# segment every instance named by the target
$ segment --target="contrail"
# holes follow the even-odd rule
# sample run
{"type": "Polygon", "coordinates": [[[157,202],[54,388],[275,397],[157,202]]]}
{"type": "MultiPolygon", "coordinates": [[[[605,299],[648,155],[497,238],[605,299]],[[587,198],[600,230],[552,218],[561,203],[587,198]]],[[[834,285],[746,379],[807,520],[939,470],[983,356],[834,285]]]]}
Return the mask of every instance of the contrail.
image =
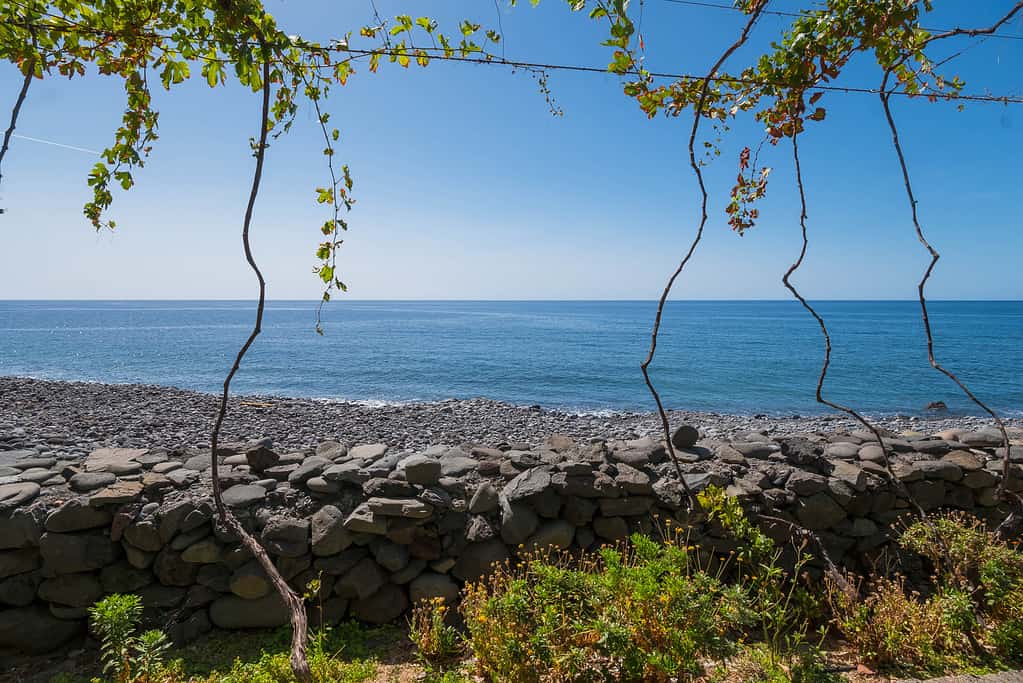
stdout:
{"type": "Polygon", "coordinates": [[[14,133],[12,137],[62,148],[91,154],[99,156],[101,152],[94,150],[65,144],[48,140],[41,139],[14,133]]]}

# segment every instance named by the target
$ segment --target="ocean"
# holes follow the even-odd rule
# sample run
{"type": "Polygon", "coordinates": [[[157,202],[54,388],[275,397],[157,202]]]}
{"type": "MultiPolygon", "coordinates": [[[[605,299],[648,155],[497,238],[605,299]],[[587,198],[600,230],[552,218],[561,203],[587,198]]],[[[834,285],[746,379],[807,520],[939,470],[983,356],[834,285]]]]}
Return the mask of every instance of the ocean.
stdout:
{"type": "MultiPolygon", "coordinates": [[[[638,367],[647,351],[654,301],[335,301],[325,308],[325,335],[314,332],[316,302],[269,301],[263,330],[233,384],[235,392],[391,403],[477,397],[577,411],[645,411],[654,409],[638,367]]],[[[252,324],[254,303],[234,301],[0,301],[0,375],[121,383],[149,383],[210,392],[218,391],[235,353],[252,324]]],[[[812,394],[824,348],[816,324],[797,303],[786,301],[701,301],[668,303],[652,373],[667,407],[723,413],[787,415],[822,412],[812,394]]],[[[911,301],[830,301],[817,304],[832,329],[834,353],[826,394],[871,414],[920,414],[931,401],[945,401],[953,415],[978,413],[952,383],[929,367],[918,303],[911,301]]],[[[937,355],[993,407],[1010,415],[1023,415],[1023,302],[932,302],[931,309],[937,355]]]]}

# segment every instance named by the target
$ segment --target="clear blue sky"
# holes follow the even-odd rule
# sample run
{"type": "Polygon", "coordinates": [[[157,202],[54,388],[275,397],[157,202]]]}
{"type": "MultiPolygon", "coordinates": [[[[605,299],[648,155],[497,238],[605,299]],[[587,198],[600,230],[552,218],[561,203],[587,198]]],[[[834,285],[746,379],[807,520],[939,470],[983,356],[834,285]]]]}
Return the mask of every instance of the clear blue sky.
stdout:
{"type": "MultiPolygon", "coordinates": [[[[689,120],[647,120],[610,75],[551,73],[549,84],[566,115],[553,119],[530,76],[493,67],[435,63],[425,70],[385,64],[376,75],[363,68],[331,100],[330,109],[343,134],[338,157],[352,166],[358,200],[340,264],[352,298],[652,299],[691,238],[698,215],[697,193],[684,153],[689,120]]],[[[15,138],[0,189],[0,298],[248,298],[254,285],[240,253],[239,232],[252,166],[247,139],[256,132],[258,97],[235,87],[212,90],[201,79],[157,96],[161,138],[133,190],[114,199],[118,232],[95,234],[81,215],[91,155],[15,138]]],[[[895,108],[921,204],[923,225],[944,255],[929,292],[936,298],[1023,298],[1020,167],[1023,150],[1023,106],[971,105],[961,114],[951,105],[899,100],[895,108]]],[[[812,298],[911,298],[925,255],[915,240],[896,162],[876,96],[827,95],[828,119],[801,138],[813,244],[798,282],[812,298]]],[[[728,230],[723,211],[740,147],[760,140],[756,126],[738,122],[708,175],[712,206],[706,241],[676,290],[678,298],[785,298],[779,278],[798,250],[798,213],[788,146],[772,150],[767,160],[775,169],[760,225],[741,239],[728,230]]],[[[272,145],[253,227],[254,249],[267,274],[272,298],[317,298],[320,289],[310,271],[323,213],[313,200],[312,188],[324,183],[320,135],[309,111],[302,111],[291,134],[272,145]]],[[[56,78],[34,83],[17,132],[83,148],[102,149],[112,136],[124,97],[117,83],[94,77],[69,81],[56,78]]],[[[651,69],[704,73],[741,27],[743,16],[733,12],[646,0],[642,27],[651,69]]],[[[561,0],[510,9],[500,0],[508,59],[606,65],[603,26],[569,11],[561,0]]],[[[971,91],[1023,94],[1023,41],[992,39],[954,62],[971,91]]],[[[267,4],[287,30],[327,40],[371,21],[370,2],[272,1],[267,4]]],[[[495,26],[497,11],[491,1],[418,3],[377,0],[381,14],[429,12],[447,26],[462,16],[495,26]]],[[[1009,0],[940,0],[928,23],[937,27],[989,24],[1010,6],[1009,0]]],[[[737,65],[778,35],[786,20],[765,16],[748,48],[729,63],[737,65]]],[[[862,58],[840,83],[876,87],[879,74],[862,58]]],[[[12,104],[21,77],[9,65],[0,70],[3,111],[12,104]]],[[[797,9],[798,2],[778,0],[773,9],[797,9]]],[[[1018,20],[1001,32],[1023,36],[1018,20]]]]}

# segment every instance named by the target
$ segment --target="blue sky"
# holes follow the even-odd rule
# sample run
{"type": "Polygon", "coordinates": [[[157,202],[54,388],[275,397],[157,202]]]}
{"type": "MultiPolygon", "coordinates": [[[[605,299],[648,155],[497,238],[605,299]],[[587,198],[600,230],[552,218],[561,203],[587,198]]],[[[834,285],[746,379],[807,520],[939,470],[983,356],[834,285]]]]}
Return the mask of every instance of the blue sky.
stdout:
{"type": "MultiPolygon", "coordinates": [[[[384,65],[376,75],[362,68],[328,105],[343,135],[338,157],[352,166],[357,202],[340,264],[352,298],[581,299],[652,299],[692,237],[699,211],[697,190],[686,160],[687,119],[648,121],[610,75],[554,72],[548,82],[565,116],[552,118],[531,77],[502,68],[436,63],[424,70],[384,65]]],[[[200,80],[157,95],[161,137],[135,188],[115,198],[116,233],[95,233],[81,216],[91,155],[16,138],[3,168],[0,264],[0,298],[249,298],[254,284],[240,252],[239,231],[253,165],[247,142],[257,127],[259,98],[235,86],[211,90],[200,80]]],[[[899,100],[894,106],[916,185],[924,228],[944,255],[929,289],[934,298],[1022,299],[1019,161],[1023,148],[1023,106],[970,105],[961,113],[952,105],[899,100]]],[[[887,127],[876,96],[828,94],[822,101],[829,117],[800,138],[813,244],[797,283],[812,298],[911,298],[926,258],[914,235],[887,127]]],[[[677,298],[785,298],[779,277],[798,251],[798,210],[788,145],[771,150],[766,162],[775,168],[759,226],[740,239],[726,227],[724,211],[739,149],[760,139],[756,125],[736,121],[707,177],[712,199],[706,240],[674,292],[677,298]]],[[[253,227],[254,250],[268,277],[271,298],[317,298],[320,287],[311,272],[323,212],[313,201],[313,188],[325,182],[319,130],[309,111],[302,111],[291,134],[272,145],[253,227]]],[[[96,78],[35,82],[22,113],[17,133],[90,149],[103,149],[117,124],[123,96],[116,82],[96,78]]],[[[646,0],[642,27],[650,69],[703,74],[743,25],[739,13],[660,0],[646,0]]],[[[571,12],[560,0],[509,8],[499,0],[508,59],[604,66],[603,26],[571,12]]],[[[991,39],[954,62],[969,91],[1023,94],[1023,40],[991,39]]],[[[271,1],[267,4],[287,30],[324,40],[371,21],[370,2],[271,1]]],[[[493,27],[498,11],[491,1],[418,3],[377,0],[382,15],[430,13],[447,26],[466,16],[493,27]]],[[[928,23],[937,27],[991,24],[1011,3],[940,0],[928,23]]],[[[786,19],[768,16],[758,25],[752,43],[729,63],[737,66],[778,36],[786,19]]],[[[880,74],[864,58],[852,65],[842,84],[876,87],[880,74]]],[[[0,71],[3,110],[13,104],[20,75],[9,65],[0,71]]],[[[1000,32],[1023,37],[1019,20],[1000,32]]],[[[778,0],[772,8],[792,10],[800,4],[778,0]]]]}

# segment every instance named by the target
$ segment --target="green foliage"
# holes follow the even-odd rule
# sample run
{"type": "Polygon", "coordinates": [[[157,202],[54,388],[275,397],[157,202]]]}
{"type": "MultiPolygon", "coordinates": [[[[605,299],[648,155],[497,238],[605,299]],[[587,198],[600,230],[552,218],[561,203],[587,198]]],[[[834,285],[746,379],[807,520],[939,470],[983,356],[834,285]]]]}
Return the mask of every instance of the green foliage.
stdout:
{"type": "Polygon", "coordinates": [[[409,621],[409,637],[417,649],[417,655],[427,668],[442,667],[454,660],[462,650],[461,638],[456,629],[448,624],[449,609],[442,597],[438,597],[431,600],[424,600],[414,606],[409,621]]]}
{"type": "MultiPolygon", "coordinates": [[[[688,679],[701,674],[706,660],[722,661],[738,653],[747,637],[758,638],[774,671],[804,660],[804,654],[814,648],[806,643],[814,602],[806,588],[778,566],[780,551],[769,537],[747,518],[737,500],[728,497],[719,489],[711,488],[700,494],[701,507],[738,541],[738,552],[711,565],[701,565],[699,550],[688,543],[679,529],[662,544],[636,534],[626,548],[605,548],[572,561],[563,556],[531,555],[515,566],[501,568],[483,582],[467,586],[462,605],[471,647],[479,669],[491,680],[556,681],[688,679]]],[[[810,557],[800,556],[797,571],[810,557]]]]}
{"type": "Polygon", "coordinates": [[[1023,553],[985,529],[978,520],[956,512],[917,522],[907,528],[898,543],[929,560],[935,570],[923,592],[909,589],[904,578],[874,580],[864,600],[831,591],[837,628],[859,649],[861,655],[881,668],[912,673],[944,673],[979,666],[995,666],[1023,659],[1023,553]]]}
{"type": "Polygon", "coordinates": [[[113,594],[98,602],[89,609],[90,621],[93,630],[100,639],[101,649],[101,657],[104,672],[112,676],[117,683],[127,683],[134,681],[135,657],[138,640],[134,634],[141,616],[143,607],[141,600],[137,595],[113,594]]]}

